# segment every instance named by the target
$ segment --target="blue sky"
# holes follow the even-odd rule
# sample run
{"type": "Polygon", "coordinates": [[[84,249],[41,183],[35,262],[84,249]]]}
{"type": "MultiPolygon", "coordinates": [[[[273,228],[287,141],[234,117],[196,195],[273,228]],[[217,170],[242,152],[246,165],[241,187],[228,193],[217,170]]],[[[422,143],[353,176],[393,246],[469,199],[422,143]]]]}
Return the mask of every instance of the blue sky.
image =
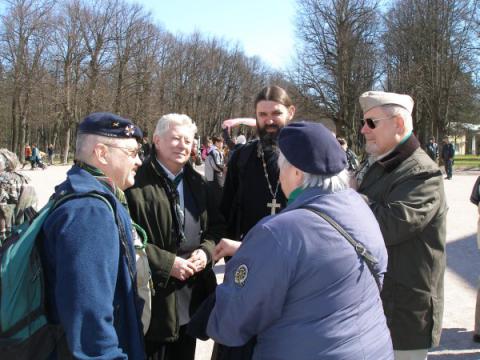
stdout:
{"type": "Polygon", "coordinates": [[[154,18],[167,30],[175,34],[179,33],[190,34],[196,30],[207,36],[215,36],[233,44],[239,43],[247,56],[258,56],[267,64],[278,70],[284,69],[289,63],[294,51],[294,16],[295,0],[130,0],[144,5],[146,9],[151,11],[154,18]]]}

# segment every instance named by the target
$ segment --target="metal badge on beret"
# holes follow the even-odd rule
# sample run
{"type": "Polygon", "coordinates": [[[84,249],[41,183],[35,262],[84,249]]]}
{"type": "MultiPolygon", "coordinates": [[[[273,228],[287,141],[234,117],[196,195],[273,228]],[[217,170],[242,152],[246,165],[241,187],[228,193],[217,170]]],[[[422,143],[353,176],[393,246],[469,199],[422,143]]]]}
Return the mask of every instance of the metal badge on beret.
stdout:
{"type": "Polygon", "coordinates": [[[130,137],[132,137],[135,133],[135,126],[132,124],[128,125],[127,125],[125,129],[125,134],[130,137]]]}
{"type": "Polygon", "coordinates": [[[120,123],[117,121],[113,121],[112,123],[112,127],[115,128],[120,126],[120,123]]]}
{"type": "Polygon", "coordinates": [[[236,284],[242,287],[244,286],[248,276],[248,268],[245,264],[241,264],[237,269],[235,272],[235,276],[234,276],[236,284]]]}

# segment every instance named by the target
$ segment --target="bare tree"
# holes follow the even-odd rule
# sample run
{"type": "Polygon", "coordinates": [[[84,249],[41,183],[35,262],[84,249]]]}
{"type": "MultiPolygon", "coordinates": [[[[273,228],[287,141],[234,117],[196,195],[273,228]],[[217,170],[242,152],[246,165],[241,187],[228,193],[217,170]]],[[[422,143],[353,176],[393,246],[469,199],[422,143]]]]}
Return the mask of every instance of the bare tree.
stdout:
{"type": "MultiPolygon", "coordinates": [[[[4,130],[0,135],[3,146],[8,141],[18,153],[24,145],[26,134],[33,141],[45,146],[51,142],[62,153],[63,162],[67,161],[75,131],[75,126],[82,117],[93,111],[112,111],[130,118],[147,130],[152,130],[159,116],[168,112],[183,112],[189,114],[197,123],[201,136],[219,133],[222,120],[232,117],[253,115],[252,98],[270,79],[270,69],[257,58],[245,56],[240,47],[212,37],[208,38],[199,33],[180,36],[170,34],[152,21],[150,14],[138,5],[132,5],[123,0],[94,1],[90,0],[10,0],[0,21],[0,110],[0,121],[4,130]]],[[[281,75],[277,74],[274,81],[280,81],[281,75]]]]}
{"type": "Polygon", "coordinates": [[[63,149],[62,154],[64,163],[68,162],[68,156],[70,149],[71,132],[79,117],[79,99],[80,83],[82,78],[81,65],[86,56],[86,50],[83,41],[81,29],[81,5],[79,0],[74,0],[63,3],[57,15],[55,23],[56,24],[53,36],[54,41],[51,47],[52,57],[59,69],[55,76],[57,83],[58,89],[62,89],[57,100],[60,105],[60,109],[54,118],[56,122],[56,127],[63,129],[63,149]]]}
{"type": "Polygon", "coordinates": [[[97,109],[102,93],[97,91],[99,78],[102,70],[111,59],[111,51],[113,36],[111,25],[111,17],[117,10],[115,0],[108,0],[95,2],[83,6],[80,15],[80,29],[88,56],[88,64],[86,72],[88,79],[88,86],[86,90],[86,112],[89,113],[97,109]]]}
{"type": "Polygon", "coordinates": [[[21,153],[23,159],[23,148],[25,144],[31,101],[35,101],[31,97],[34,85],[38,83],[43,72],[41,70],[44,60],[43,55],[48,42],[50,15],[53,5],[52,1],[16,0],[7,2],[7,11],[1,18],[2,31],[1,36],[1,55],[9,71],[11,78],[11,129],[12,133],[11,142],[11,148],[21,153]]]}
{"type": "Polygon", "coordinates": [[[465,105],[473,100],[474,95],[471,76],[473,60],[472,44],[476,3],[468,0],[442,0],[438,1],[418,0],[400,0],[391,6],[386,15],[386,32],[384,38],[386,76],[385,89],[412,94],[416,102],[415,123],[420,139],[425,141],[428,136],[433,135],[440,137],[447,132],[452,113],[460,113],[455,107],[465,105]]]}
{"type": "Polygon", "coordinates": [[[336,124],[338,133],[354,138],[358,127],[358,118],[360,114],[358,107],[358,97],[363,91],[371,89],[375,81],[377,72],[377,54],[375,46],[377,39],[379,17],[376,1],[366,0],[301,0],[297,2],[299,10],[297,18],[297,34],[301,42],[293,75],[293,80],[298,86],[303,95],[314,101],[323,113],[317,116],[327,116],[333,119],[336,124]]]}

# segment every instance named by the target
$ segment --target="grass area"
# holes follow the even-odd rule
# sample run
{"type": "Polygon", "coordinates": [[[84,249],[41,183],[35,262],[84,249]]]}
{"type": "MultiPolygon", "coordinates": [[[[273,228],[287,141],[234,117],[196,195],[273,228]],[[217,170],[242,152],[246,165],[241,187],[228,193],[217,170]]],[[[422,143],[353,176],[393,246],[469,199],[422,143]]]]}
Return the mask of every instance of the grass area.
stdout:
{"type": "Polygon", "coordinates": [[[478,155],[457,155],[459,156],[455,156],[454,165],[455,167],[466,168],[480,168],[480,156],[478,155]]]}

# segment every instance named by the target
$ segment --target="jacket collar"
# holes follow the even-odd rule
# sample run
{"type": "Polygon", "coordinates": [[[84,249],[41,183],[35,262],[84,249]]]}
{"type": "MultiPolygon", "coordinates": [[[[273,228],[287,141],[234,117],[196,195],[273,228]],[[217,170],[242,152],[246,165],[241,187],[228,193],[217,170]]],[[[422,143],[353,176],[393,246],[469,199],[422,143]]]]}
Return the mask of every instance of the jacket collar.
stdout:
{"type": "Polygon", "coordinates": [[[288,203],[286,208],[281,212],[286,212],[292,210],[303,207],[303,205],[307,204],[312,202],[312,199],[331,194],[333,193],[325,191],[318,187],[310,187],[303,190],[292,202],[288,203]]]}
{"type": "Polygon", "coordinates": [[[65,189],[67,183],[75,193],[80,193],[95,192],[111,198],[115,198],[114,194],[104,185],[101,183],[93,176],[85,170],[75,165],[67,172],[67,181],[57,186],[55,190],[56,192],[60,192],[65,189]]]}
{"type": "Polygon", "coordinates": [[[380,166],[384,167],[386,172],[391,172],[396,168],[405,160],[412,155],[414,151],[420,147],[420,143],[413,133],[405,142],[398,145],[392,152],[382,159],[377,161],[380,166]]]}
{"type": "MultiPolygon", "coordinates": [[[[189,187],[192,191],[192,195],[197,202],[197,197],[199,190],[196,184],[198,184],[201,178],[201,174],[195,171],[192,166],[188,161],[182,169],[183,173],[183,181],[186,182],[189,187]]],[[[149,158],[149,162],[151,163],[145,166],[150,166],[153,170],[155,176],[162,176],[160,170],[161,166],[159,162],[157,161],[155,156],[149,158]]]]}

